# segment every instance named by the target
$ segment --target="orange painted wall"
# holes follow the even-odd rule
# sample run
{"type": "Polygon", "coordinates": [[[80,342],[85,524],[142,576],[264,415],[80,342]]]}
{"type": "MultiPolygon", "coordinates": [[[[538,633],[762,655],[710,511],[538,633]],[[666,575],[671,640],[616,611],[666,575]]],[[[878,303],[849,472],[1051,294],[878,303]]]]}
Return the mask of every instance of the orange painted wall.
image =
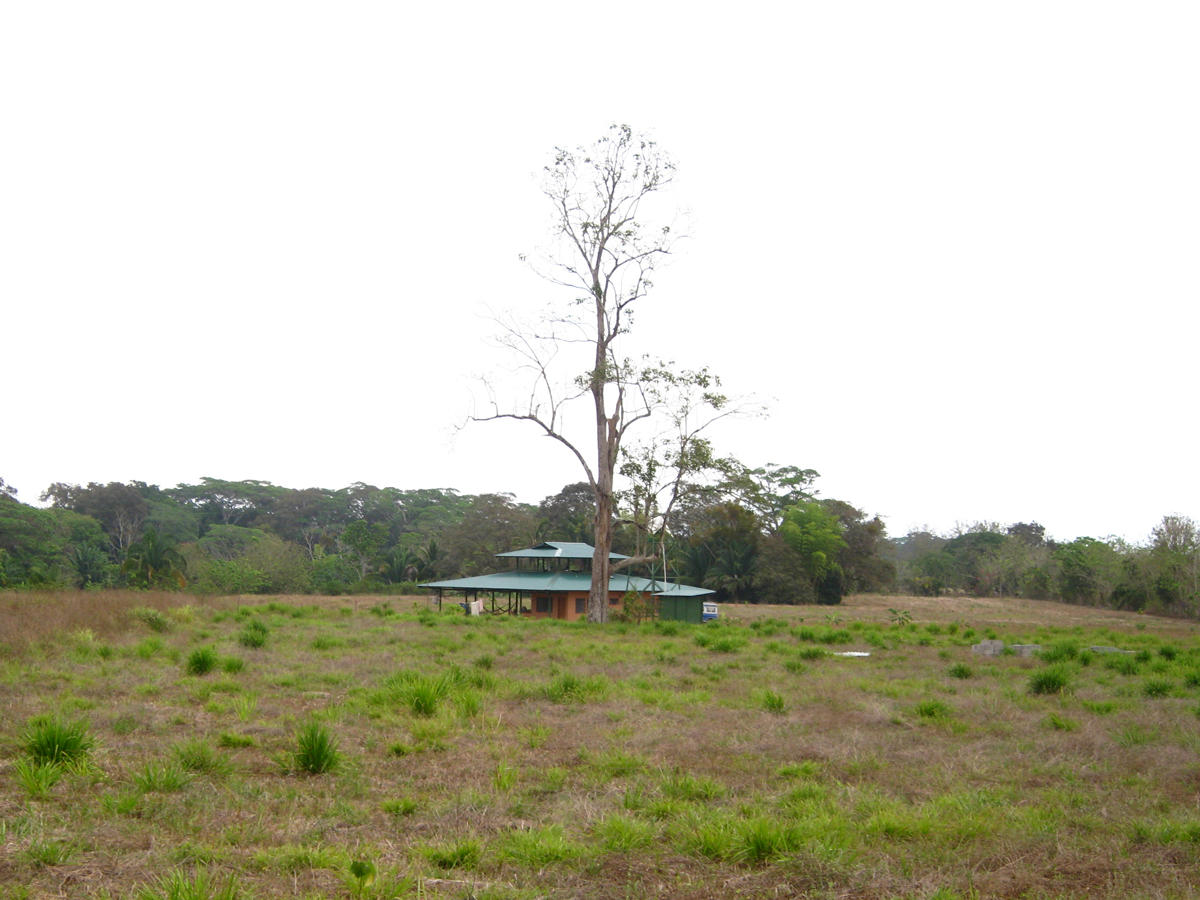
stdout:
{"type": "MultiPolygon", "coordinates": [[[[586,604],[588,596],[587,592],[572,592],[564,594],[551,594],[551,612],[538,612],[534,610],[536,603],[537,594],[530,598],[530,610],[524,614],[532,618],[554,618],[570,621],[574,621],[586,618],[586,604]],[[577,600],[582,600],[582,610],[577,613],[576,608],[577,600]]],[[[610,613],[622,610],[621,594],[614,592],[610,594],[610,613]]]]}

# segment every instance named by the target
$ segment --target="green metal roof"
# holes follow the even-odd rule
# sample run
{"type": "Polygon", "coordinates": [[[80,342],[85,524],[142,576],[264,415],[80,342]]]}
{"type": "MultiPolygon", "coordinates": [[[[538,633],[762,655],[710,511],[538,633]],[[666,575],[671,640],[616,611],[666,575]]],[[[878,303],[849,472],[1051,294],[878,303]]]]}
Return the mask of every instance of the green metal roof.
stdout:
{"type": "MultiPolygon", "coordinates": [[[[594,559],[595,548],[590,544],[578,542],[558,542],[548,541],[531,548],[495,554],[499,557],[536,558],[545,559],[594,559]]],[[[616,553],[609,553],[609,559],[624,559],[629,557],[616,553]]]]}
{"type": "MultiPolygon", "coordinates": [[[[591,585],[591,574],[586,572],[547,572],[512,571],[422,584],[422,588],[436,588],[466,591],[544,592],[587,592],[591,585]]],[[[616,592],[633,591],[658,595],[683,596],[700,596],[712,594],[712,590],[617,573],[610,578],[609,590],[616,592]]]]}

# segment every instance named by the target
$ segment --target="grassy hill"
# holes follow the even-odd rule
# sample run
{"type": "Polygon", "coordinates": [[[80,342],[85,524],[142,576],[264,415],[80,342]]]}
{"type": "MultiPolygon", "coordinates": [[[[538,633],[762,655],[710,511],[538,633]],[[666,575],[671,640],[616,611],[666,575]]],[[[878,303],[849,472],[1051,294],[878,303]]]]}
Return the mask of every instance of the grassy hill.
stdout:
{"type": "Polygon", "coordinates": [[[1200,637],[1190,623],[1033,601],[856,596],[840,607],[723,607],[720,624],[576,625],[430,612],[419,599],[287,597],[200,601],[168,594],[0,594],[0,845],[0,883],[15,897],[731,897],[1118,897],[1191,896],[1200,882],[1200,637]],[[1043,646],[1038,656],[978,657],[970,646],[985,637],[1043,646]]]}

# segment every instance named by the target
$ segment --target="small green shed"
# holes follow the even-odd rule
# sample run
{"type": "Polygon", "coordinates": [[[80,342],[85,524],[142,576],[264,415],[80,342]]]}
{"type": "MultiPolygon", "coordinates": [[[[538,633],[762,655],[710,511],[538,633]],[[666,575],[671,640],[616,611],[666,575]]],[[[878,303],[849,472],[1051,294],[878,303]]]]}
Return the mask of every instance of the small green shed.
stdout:
{"type": "Polygon", "coordinates": [[[674,620],[697,624],[704,622],[703,616],[704,596],[683,596],[661,595],[659,599],[659,620],[674,620]]]}

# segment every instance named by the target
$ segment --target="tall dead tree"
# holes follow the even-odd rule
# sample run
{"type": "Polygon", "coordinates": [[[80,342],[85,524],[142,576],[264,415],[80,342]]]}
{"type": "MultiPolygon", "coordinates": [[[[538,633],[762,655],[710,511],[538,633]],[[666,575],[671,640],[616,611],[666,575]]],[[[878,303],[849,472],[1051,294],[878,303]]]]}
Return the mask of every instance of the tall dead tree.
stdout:
{"type": "Polygon", "coordinates": [[[654,413],[658,399],[648,383],[660,369],[634,363],[620,353],[620,337],[628,332],[634,305],[649,292],[654,265],[670,251],[673,236],[669,222],[654,223],[653,200],[672,180],[674,165],[653,142],[637,135],[627,126],[615,125],[590,147],[557,148],[552,163],[545,168],[544,192],[554,208],[553,232],[556,242],[541,273],[551,281],[576,292],[572,306],[542,321],[536,331],[507,325],[500,341],[516,354],[533,377],[527,400],[508,410],[493,402],[492,414],[473,417],[477,420],[513,419],[533,422],[544,434],[565,446],[580,463],[595,499],[594,554],[588,610],[589,622],[607,620],[611,549],[615,514],[614,485],[622,444],[630,427],[654,413]],[[589,406],[594,417],[594,454],[578,435],[566,433],[563,410],[576,401],[589,406]],[[560,382],[551,364],[586,350],[572,379],[560,382]]]}

